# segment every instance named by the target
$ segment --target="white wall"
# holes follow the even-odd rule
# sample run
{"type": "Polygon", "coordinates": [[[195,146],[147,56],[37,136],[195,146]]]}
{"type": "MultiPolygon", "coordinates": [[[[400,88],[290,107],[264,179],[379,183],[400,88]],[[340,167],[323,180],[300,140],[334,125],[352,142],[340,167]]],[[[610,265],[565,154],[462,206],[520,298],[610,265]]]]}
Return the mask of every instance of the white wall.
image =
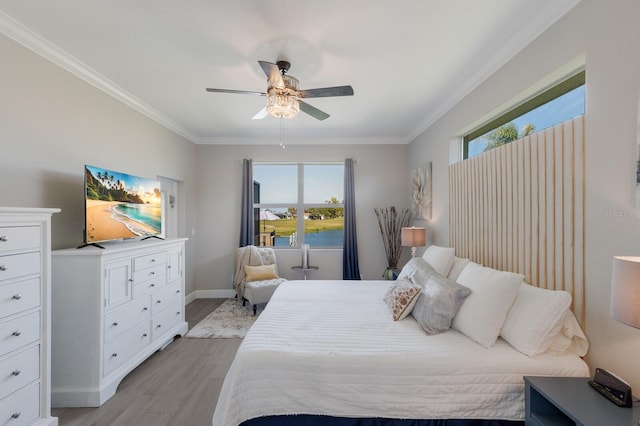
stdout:
{"type": "MultiPolygon", "coordinates": [[[[195,170],[196,146],[41,57],[4,36],[0,36],[0,166],[0,205],[22,207],[57,207],[63,210],[52,218],[52,244],[54,249],[78,246],[83,241],[84,215],[84,164],[90,164],[146,177],[165,176],[179,181],[184,194],[178,201],[179,216],[179,236],[188,236],[185,230],[195,227],[195,170]]],[[[195,240],[190,240],[187,244],[187,293],[195,289],[195,276],[193,272],[195,240]]]]}
{"type": "MultiPolygon", "coordinates": [[[[354,166],[359,262],[361,272],[364,279],[380,279],[386,265],[386,259],[374,208],[394,205],[399,208],[409,208],[409,179],[407,151],[407,145],[357,145],[301,146],[289,145],[283,150],[279,146],[229,145],[225,146],[198,146],[198,173],[198,249],[199,255],[197,269],[198,290],[205,296],[209,290],[232,289],[231,278],[234,252],[239,240],[242,173],[242,158],[250,158],[256,161],[342,161],[346,158],[352,158],[358,162],[354,166]]],[[[342,251],[318,250],[312,247],[310,257],[312,264],[320,266],[320,271],[310,273],[310,278],[327,279],[342,279],[342,251]]],[[[300,251],[283,249],[277,252],[280,276],[291,279],[301,279],[300,272],[291,271],[291,266],[300,264],[301,256],[300,251]]]]}
{"type": "Polygon", "coordinates": [[[622,254],[640,254],[640,211],[634,208],[636,143],[640,129],[638,125],[638,99],[640,87],[640,24],[640,3],[636,0],[619,0],[608,2],[597,0],[584,0],[576,7],[415,140],[409,147],[410,168],[420,163],[417,158],[433,160],[434,184],[434,237],[439,244],[448,244],[448,184],[449,142],[475,121],[521,93],[526,91],[566,64],[582,56],[586,66],[586,160],[586,329],[591,345],[587,360],[591,368],[602,367],[614,371],[630,382],[634,389],[640,389],[640,365],[635,361],[640,350],[640,331],[611,320],[608,313],[612,256],[622,254]]]}

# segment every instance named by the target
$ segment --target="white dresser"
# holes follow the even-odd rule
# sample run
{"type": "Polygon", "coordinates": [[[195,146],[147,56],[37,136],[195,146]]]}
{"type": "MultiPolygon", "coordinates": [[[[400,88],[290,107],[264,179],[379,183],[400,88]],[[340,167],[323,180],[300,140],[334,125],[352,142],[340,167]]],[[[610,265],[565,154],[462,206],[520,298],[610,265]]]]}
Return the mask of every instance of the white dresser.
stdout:
{"type": "Polygon", "coordinates": [[[36,425],[58,425],[57,418],[51,417],[50,380],[50,256],[51,214],[61,211],[58,209],[14,208],[0,208],[0,426],[36,425]]]}
{"type": "Polygon", "coordinates": [[[52,406],[57,407],[99,407],[114,395],[119,384],[126,375],[156,351],[165,347],[177,335],[185,335],[187,330],[184,314],[184,257],[185,239],[162,240],[149,239],[141,241],[130,241],[102,244],[104,249],[91,246],[52,251],[52,337],[52,406]]]}

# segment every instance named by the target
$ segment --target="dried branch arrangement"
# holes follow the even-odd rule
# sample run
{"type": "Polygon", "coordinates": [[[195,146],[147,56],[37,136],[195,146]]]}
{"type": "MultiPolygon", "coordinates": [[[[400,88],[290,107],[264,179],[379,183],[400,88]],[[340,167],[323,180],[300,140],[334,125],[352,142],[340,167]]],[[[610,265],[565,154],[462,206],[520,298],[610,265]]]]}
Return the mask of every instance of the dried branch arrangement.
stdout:
{"type": "Polygon", "coordinates": [[[398,211],[394,206],[386,208],[373,208],[377,217],[384,245],[389,268],[396,268],[401,254],[401,231],[402,227],[409,226],[411,218],[411,211],[408,209],[398,211]]]}

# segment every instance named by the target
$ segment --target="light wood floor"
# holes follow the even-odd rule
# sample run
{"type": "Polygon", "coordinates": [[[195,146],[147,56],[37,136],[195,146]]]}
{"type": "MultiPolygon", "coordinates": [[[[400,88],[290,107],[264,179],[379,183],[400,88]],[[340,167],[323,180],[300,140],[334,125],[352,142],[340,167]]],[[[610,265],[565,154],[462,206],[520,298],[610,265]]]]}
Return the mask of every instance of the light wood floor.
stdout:
{"type": "MultiPolygon", "coordinates": [[[[126,377],[119,386],[116,394],[100,408],[65,408],[52,410],[52,415],[58,417],[60,425],[87,426],[91,425],[156,426],[166,425],[177,426],[210,426],[217,399],[226,373],[242,339],[192,339],[178,338],[162,351],[155,353],[126,377]]],[[[186,306],[186,318],[190,328],[195,325],[224,301],[224,299],[198,299],[186,306]]]]}

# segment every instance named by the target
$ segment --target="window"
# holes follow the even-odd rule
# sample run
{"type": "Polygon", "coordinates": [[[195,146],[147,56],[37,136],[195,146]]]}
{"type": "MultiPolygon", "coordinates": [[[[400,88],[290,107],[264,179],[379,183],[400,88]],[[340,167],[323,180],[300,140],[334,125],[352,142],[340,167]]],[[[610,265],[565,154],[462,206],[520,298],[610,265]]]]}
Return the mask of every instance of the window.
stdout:
{"type": "Polygon", "coordinates": [[[254,163],[253,169],[254,185],[254,211],[256,239],[255,246],[297,247],[305,243],[315,247],[341,247],[343,243],[344,215],[343,195],[344,187],[344,163],[254,163]]]}
{"type": "Polygon", "coordinates": [[[584,114],[585,106],[585,71],[582,72],[568,79],[497,118],[467,135],[463,139],[463,159],[471,158],[493,148],[542,130],[584,114]]]}

